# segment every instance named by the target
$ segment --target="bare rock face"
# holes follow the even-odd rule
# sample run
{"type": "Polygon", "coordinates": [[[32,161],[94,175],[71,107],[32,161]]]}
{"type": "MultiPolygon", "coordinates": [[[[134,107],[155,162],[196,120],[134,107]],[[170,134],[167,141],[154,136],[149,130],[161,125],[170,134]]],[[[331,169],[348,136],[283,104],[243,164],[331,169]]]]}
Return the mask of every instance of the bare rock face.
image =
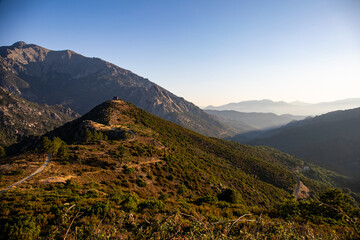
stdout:
{"type": "Polygon", "coordinates": [[[80,116],[80,115],[71,110],[59,105],[53,106],[41,105],[25,100],[18,96],[10,93],[0,87],[0,145],[9,145],[17,142],[19,138],[32,135],[41,135],[74,119],[80,116]]]}
{"type": "Polygon", "coordinates": [[[17,94],[28,100],[52,105],[60,104],[83,114],[98,104],[117,96],[151,113],[206,135],[220,137],[225,137],[232,134],[228,127],[219,122],[193,104],[177,96],[144,78],[110,63],[97,58],[88,58],[69,50],[61,51],[52,51],[36,45],[18,42],[10,46],[0,48],[0,86],[12,93],[17,94]]]}

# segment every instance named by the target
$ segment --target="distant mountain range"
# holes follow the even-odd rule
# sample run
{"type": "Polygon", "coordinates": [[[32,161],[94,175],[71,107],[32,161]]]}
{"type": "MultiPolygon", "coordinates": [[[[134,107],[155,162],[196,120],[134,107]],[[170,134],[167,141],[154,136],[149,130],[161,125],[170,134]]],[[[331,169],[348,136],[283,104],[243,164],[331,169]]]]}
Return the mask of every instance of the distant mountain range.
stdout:
{"type": "Polygon", "coordinates": [[[360,108],[348,110],[332,112],[312,118],[307,119],[291,123],[287,125],[273,130],[262,132],[258,132],[256,138],[250,141],[246,141],[248,136],[240,134],[231,139],[233,140],[254,145],[264,145],[271,146],[286,152],[294,154],[298,157],[318,164],[324,167],[346,175],[355,177],[360,179],[360,108]]]}
{"type": "Polygon", "coordinates": [[[329,102],[324,102],[313,104],[301,102],[298,101],[289,103],[282,101],[277,102],[269,100],[260,100],[244,101],[236,103],[231,103],[217,107],[211,106],[206,107],[205,110],[233,110],[241,112],[251,112],[274,113],[279,115],[286,114],[299,115],[303,116],[310,115],[317,115],[322,114],[333,111],[350,109],[360,107],[360,98],[351,98],[347,99],[329,102]]]}
{"type": "Polygon", "coordinates": [[[288,114],[280,115],[281,116],[271,113],[249,113],[239,112],[231,110],[225,110],[221,111],[217,110],[205,110],[207,113],[218,117],[220,121],[221,121],[232,127],[234,132],[241,133],[251,132],[253,131],[270,129],[279,127],[287,124],[293,121],[303,120],[306,116],[296,116],[288,114]]]}
{"type": "Polygon", "coordinates": [[[81,116],[69,108],[65,108],[60,105],[51,106],[33,103],[6,91],[0,87],[0,145],[6,146],[14,143],[18,141],[18,139],[24,136],[37,135],[41,135],[58,127],[69,121],[81,116]]]}
{"type": "Polygon", "coordinates": [[[88,58],[69,50],[59,51],[52,51],[36,45],[18,42],[10,46],[0,47],[0,86],[10,93],[16,94],[30,101],[50,105],[59,104],[72,109],[81,114],[85,113],[98,104],[117,96],[153,114],[201,133],[209,136],[224,137],[233,134],[230,129],[193,104],[175,95],[152,82],[127,70],[98,58],[88,58]]]}

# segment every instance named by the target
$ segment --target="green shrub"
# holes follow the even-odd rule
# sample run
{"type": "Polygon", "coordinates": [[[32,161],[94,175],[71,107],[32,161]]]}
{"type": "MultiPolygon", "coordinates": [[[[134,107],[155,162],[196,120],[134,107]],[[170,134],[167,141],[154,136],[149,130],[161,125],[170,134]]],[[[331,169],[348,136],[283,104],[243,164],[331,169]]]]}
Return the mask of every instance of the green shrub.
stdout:
{"type": "Polygon", "coordinates": [[[289,199],[285,199],[283,202],[276,206],[279,216],[285,219],[289,219],[288,218],[299,214],[299,202],[294,198],[287,198],[289,199]]]}
{"type": "Polygon", "coordinates": [[[9,221],[2,227],[0,228],[1,230],[0,234],[2,239],[16,240],[19,239],[26,240],[37,239],[40,233],[40,226],[36,223],[34,218],[31,216],[17,216],[19,217],[15,217],[9,221]]]}
{"type": "Polygon", "coordinates": [[[50,151],[51,147],[52,144],[50,139],[49,138],[45,136],[45,137],[42,138],[41,145],[41,151],[46,153],[50,151]]]}
{"type": "Polygon", "coordinates": [[[93,131],[93,132],[88,129],[87,129],[85,133],[84,139],[86,143],[99,141],[102,140],[108,140],[108,139],[107,135],[106,135],[99,131],[93,131]]]}
{"type": "Polygon", "coordinates": [[[128,148],[125,147],[121,145],[116,149],[119,151],[119,156],[122,157],[126,156],[129,152],[128,148]]]}
{"type": "Polygon", "coordinates": [[[55,137],[51,140],[47,137],[46,136],[42,138],[41,145],[41,152],[47,153],[51,152],[52,154],[57,155],[60,148],[61,148],[62,154],[66,154],[64,152],[66,147],[66,143],[58,137],[55,137]]]}
{"type": "Polygon", "coordinates": [[[58,150],[57,155],[59,157],[63,159],[64,160],[65,160],[69,159],[69,155],[67,146],[64,144],[62,144],[58,150]]]}
{"type": "Polygon", "coordinates": [[[3,146],[0,146],[0,158],[2,158],[6,156],[6,152],[3,146]]]}
{"type": "Polygon", "coordinates": [[[241,195],[236,191],[234,189],[228,188],[224,190],[217,196],[220,201],[225,201],[231,203],[241,203],[242,201],[241,195]]]}
{"type": "Polygon", "coordinates": [[[181,184],[182,185],[177,185],[177,193],[181,195],[182,195],[188,192],[189,191],[187,187],[185,185],[181,184]]]}
{"type": "Polygon", "coordinates": [[[216,196],[208,195],[203,197],[198,198],[195,202],[195,204],[200,205],[203,203],[216,203],[218,200],[216,196]]]}
{"type": "Polygon", "coordinates": [[[138,202],[139,202],[138,197],[135,193],[129,193],[121,204],[123,209],[126,211],[135,211],[137,210],[138,202]]]}
{"type": "Polygon", "coordinates": [[[165,209],[165,205],[161,200],[155,199],[149,199],[151,200],[147,200],[139,204],[139,208],[142,210],[147,209],[155,211],[163,211],[165,209]]]}
{"type": "Polygon", "coordinates": [[[97,202],[88,209],[88,213],[92,215],[97,215],[95,216],[103,217],[107,214],[110,209],[110,205],[109,202],[97,202]]]}
{"type": "Polygon", "coordinates": [[[147,183],[141,179],[136,179],[136,184],[140,187],[146,187],[147,185],[147,183]]]}
{"type": "Polygon", "coordinates": [[[130,168],[126,165],[124,165],[123,168],[123,172],[126,174],[131,174],[135,171],[134,170],[133,168],[130,168]]]}

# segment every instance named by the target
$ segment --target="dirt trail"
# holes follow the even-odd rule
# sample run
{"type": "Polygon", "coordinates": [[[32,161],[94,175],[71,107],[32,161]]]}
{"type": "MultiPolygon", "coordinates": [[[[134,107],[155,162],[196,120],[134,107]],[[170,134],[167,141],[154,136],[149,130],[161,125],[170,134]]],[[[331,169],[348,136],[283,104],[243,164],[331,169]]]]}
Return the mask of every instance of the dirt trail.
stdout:
{"type": "MultiPolygon", "coordinates": [[[[51,156],[50,152],[47,156],[45,161],[43,165],[30,175],[23,179],[5,188],[0,190],[0,194],[2,194],[6,191],[22,183],[41,172],[46,168],[50,161],[50,154],[51,156]]],[[[147,164],[159,162],[162,160],[152,160],[154,159],[151,160],[146,162],[130,165],[134,167],[137,166],[139,166],[143,164],[147,164]]],[[[68,179],[62,179],[49,178],[49,179],[41,180],[46,182],[48,180],[48,182],[59,182],[61,179],[61,182],[68,179]]],[[[132,138],[127,140],[128,142],[133,141],[137,139],[137,137],[136,133],[132,130],[128,130],[128,132],[132,134],[133,136],[132,138]]],[[[91,174],[103,171],[105,170],[99,170],[101,171],[97,171],[85,173],[86,174],[91,174]]],[[[71,176],[70,178],[73,177],[75,176],[71,176]]]]}
{"type": "Polygon", "coordinates": [[[23,179],[5,188],[0,191],[1,195],[2,194],[6,191],[24,182],[34,176],[41,172],[46,168],[50,161],[50,154],[51,156],[50,152],[47,156],[45,161],[43,165],[40,167],[34,172],[30,175],[23,179]]]}
{"type": "Polygon", "coordinates": [[[133,130],[129,130],[127,131],[133,135],[133,138],[128,140],[129,142],[132,141],[136,140],[137,136],[135,132],[133,130]]]}

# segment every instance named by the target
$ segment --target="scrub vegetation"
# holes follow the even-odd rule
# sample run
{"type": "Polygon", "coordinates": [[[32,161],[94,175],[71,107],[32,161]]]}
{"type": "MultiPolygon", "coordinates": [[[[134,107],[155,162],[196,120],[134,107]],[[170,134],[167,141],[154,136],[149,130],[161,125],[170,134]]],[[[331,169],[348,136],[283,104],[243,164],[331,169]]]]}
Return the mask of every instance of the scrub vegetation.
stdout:
{"type": "Polygon", "coordinates": [[[49,133],[38,140],[25,152],[0,159],[1,189],[25,177],[42,164],[46,153],[52,152],[51,162],[45,170],[16,188],[5,192],[0,197],[0,236],[6,239],[198,239],[359,239],[359,195],[351,190],[351,182],[345,177],[307,163],[277,150],[265,147],[252,147],[218,139],[206,137],[154,116],[126,102],[118,100],[103,103],[84,116],[49,133]],[[311,190],[309,198],[295,198],[292,194],[296,187],[298,177],[311,190]],[[129,129],[136,134],[136,139],[130,134],[129,129]],[[20,175],[11,173],[21,169],[20,175]],[[302,169],[311,169],[311,175],[302,169]]]}

